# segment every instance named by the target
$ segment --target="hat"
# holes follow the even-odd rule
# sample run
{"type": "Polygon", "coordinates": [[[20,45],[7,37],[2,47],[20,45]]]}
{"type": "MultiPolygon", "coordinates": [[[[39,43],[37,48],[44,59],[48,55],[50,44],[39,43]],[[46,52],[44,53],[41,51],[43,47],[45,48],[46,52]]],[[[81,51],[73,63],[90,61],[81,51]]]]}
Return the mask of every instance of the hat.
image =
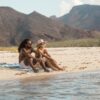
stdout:
{"type": "Polygon", "coordinates": [[[42,44],[47,44],[45,43],[47,42],[42,39],[41,39],[37,41],[37,45],[42,44]]]}

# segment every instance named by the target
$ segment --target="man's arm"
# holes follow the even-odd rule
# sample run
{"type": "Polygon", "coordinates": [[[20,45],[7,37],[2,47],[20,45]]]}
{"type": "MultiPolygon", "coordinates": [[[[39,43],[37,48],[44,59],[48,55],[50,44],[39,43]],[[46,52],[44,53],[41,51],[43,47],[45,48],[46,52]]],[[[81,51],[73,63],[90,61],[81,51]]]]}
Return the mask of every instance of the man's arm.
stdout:
{"type": "Polygon", "coordinates": [[[33,56],[25,49],[22,50],[25,56],[31,58],[33,58],[33,56]]]}

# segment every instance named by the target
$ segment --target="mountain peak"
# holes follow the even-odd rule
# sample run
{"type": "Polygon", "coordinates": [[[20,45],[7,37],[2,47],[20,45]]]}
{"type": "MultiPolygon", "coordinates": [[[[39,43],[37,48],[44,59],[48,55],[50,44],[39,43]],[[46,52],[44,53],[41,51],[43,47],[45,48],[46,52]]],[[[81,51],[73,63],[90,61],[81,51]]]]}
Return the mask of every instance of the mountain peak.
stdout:
{"type": "Polygon", "coordinates": [[[30,13],[30,15],[33,14],[40,14],[36,11],[34,11],[30,13]]]}
{"type": "MultiPolygon", "coordinates": [[[[44,16],[44,15],[40,14],[39,12],[36,11],[33,11],[32,13],[29,14],[29,16],[44,16]]],[[[46,16],[45,16],[46,17],[46,16]]]]}
{"type": "Polygon", "coordinates": [[[99,5],[95,5],[86,4],[82,5],[78,5],[73,7],[70,12],[72,12],[74,9],[74,11],[77,10],[91,10],[89,9],[93,10],[91,9],[98,10],[99,9],[100,11],[100,6],[99,5]]]}
{"type": "Polygon", "coordinates": [[[19,13],[25,15],[27,14],[25,14],[20,12],[10,7],[6,6],[1,6],[0,8],[0,12],[3,13],[19,13]]]}
{"type": "Polygon", "coordinates": [[[67,14],[59,18],[64,22],[64,23],[72,27],[77,28],[89,30],[100,30],[100,6],[98,5],[90,5],[86,4],[84,5],[80,5],[73,7],[71,11],[70,10],[69,14],[67,14]]]}
{"type": "Polygon", "coordinates": [[[49,17],[52,19],[56,19],[58,18],[54,15],[49,17]]]}
{"type": "Polygon", "coordinates": [[[0,9],[13,9],[13,8],[6,6],[1,6],[0,9]]]}
{"type": "Polygon", "coordinates": [[[6,7],[0,7],[0,11],[14,11],[14,9],[10,7],[4,6],[6,7]]]}

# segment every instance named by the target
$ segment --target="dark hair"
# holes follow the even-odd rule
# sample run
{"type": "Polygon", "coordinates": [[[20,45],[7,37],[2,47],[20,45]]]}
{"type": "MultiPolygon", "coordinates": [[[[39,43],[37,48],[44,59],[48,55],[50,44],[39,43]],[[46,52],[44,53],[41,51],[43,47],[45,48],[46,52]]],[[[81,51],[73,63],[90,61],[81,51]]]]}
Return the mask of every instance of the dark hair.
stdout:
{"type": "Polygon", "coordinates": [[[20,52],[21,49],[26,47],[24,46],[29,42],[27,41],[32,41],[29,39],[24,39],[20,44],[18,48],[18,52],[20,52]]]}

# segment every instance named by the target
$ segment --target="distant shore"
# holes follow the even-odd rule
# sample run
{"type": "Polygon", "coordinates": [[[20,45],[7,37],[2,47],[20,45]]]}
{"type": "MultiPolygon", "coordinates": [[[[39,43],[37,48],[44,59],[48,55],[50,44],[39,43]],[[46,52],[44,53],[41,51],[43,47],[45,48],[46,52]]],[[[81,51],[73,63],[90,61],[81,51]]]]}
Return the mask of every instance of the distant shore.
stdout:
{"type": "MultiPolygon", "coordinates": [[[[80,72],[87,71],[100,70],[100,47],[73,47],[75,48],[71,47],[66,47],[68,48],[48,48],[48,50],[53,57],[57,61],[60,66],[64,66],[66,69],[67,70],[63,72],[51,72],[51,74],[65,73],[66,72],[66,73],[75,72],[80,72]]],[[[0,80],[6,80],[13,79],[24,78],[29,76],[42,75],[47,75],[47,74],[50,75],[50,73],[45,73],[45,74],[41,73],[37,74],[31,73],[24,73],[21,71],[15,70],[4,68],[0,68],[0,80]]],[[[0,63],[7,63],[9,64],[18,63],[18,53],[13,53],[6,51],[0,51],[0,63]]]]}
{"type": "MultiPolygon", "coordinates": [[[[100,39],[98,38],[99,39],[95,38],[97,39],[93,38],[95,39],[91,38],[86,38],[88,39],[84,38],[86,39],[72,39],[68,40],[70,39],[66,40],[62,40],[58,41],[47,42],[47,47],[50,48],[54,48],[67,47],[100,47],[100,39]]],[[[4,51],[15,52],[19,52],[17,51],[18,47],[19,46],[7,46],[9,47],[5,46],[1,46],[0,49],[0,51],[4,51]]],[[[35,45],[37,44],[33,43],[33,47],[37,46],[35,45]]]]}

